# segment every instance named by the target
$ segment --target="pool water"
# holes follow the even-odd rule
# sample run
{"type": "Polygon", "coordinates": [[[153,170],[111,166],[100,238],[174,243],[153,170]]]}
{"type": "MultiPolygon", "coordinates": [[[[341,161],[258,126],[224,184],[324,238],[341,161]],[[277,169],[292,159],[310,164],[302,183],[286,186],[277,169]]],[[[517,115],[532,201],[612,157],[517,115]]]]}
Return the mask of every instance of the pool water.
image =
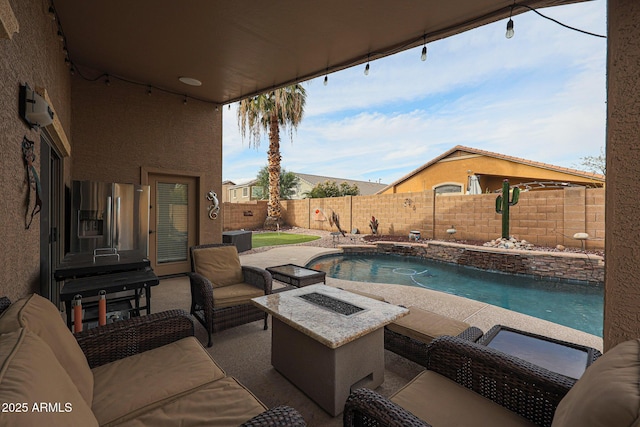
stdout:
{"type": "Polygon", "coordinates": [[[318,258],[307,264],[307,267],[323,271],[330,277],[347,280],[415,286],[448,293],[487,303],[577,329],[602,337],[604,286],[584,283],[568,283],[485,271],[459,265],[434,262],[416,257],[381,254],[377,255],[334,255],[318,258]]]}

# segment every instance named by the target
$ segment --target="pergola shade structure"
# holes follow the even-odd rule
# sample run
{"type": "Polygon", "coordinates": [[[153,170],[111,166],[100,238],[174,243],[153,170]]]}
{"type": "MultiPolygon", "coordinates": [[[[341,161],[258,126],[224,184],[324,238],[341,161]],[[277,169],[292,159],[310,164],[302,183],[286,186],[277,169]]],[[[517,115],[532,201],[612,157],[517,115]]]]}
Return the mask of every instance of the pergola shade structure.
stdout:
{"type": "Polygon", "coordinates": [[[284,85],[306,80],[418,46],[499,20],[505,20],[530,9],[575,3],[581,0],[458,0],[451,1],[371,0],[305,2],[286,0],[271,2],[204,0],[177,2],[169,0],[99,0],[88,2],[68,0],[55,0],[54,5],[71,60],[75,66],[94,77],[104,73],[218,104],[225,104],[284,85]],[[194,87],[183,84],[178,79],[185,76],[201,80],[202,86],[194,87]]]}

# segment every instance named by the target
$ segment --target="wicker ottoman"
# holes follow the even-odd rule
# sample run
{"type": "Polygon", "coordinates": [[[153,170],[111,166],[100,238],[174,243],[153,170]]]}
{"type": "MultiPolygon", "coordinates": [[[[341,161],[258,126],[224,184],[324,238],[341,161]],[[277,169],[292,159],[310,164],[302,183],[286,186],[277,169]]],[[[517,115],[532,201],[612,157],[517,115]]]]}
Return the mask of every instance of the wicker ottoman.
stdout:
{"type": "Polygon", "coordinates": [[[476,341],[484,334],[481,330],[466,323],[416,307],[409,307],[410,314],[390,324],[385,327],[385,349],[389,350],[417,363],[424,365],[427,345],[434,339],[444,335],[455,336],[472,341],[476,341]]]}

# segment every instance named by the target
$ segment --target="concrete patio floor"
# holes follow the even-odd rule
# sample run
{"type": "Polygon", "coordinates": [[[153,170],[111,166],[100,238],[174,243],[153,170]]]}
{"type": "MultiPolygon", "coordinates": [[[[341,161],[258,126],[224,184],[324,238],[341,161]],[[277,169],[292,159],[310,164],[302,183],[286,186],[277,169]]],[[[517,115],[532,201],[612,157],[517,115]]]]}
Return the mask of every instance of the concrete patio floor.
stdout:
{"type": "MultiPolygon", "coordinates": [[[[264,331],[260,321],[242,325],[213,335],[213,346],[208,350],[227,374],[235,377],[269,407],[280,405],[289,405],[300,411],[309,426],[342,426],[342,417],[331,417],[277,372],[270,364],[271,337],[270,330],[264,331]]],[[[405,286],[345,281],[327,277],[327,285],[370,292],[382,296],[390,303],[416,306],[466,322],[485,331],[497,324],[501,324],[536,333],[593,347],[602,350],[602,338],[553,323],[483,303],[439,292],[405,286]]],[[[338,251],[320,247],[296,246],[281,246],[263,252],[240,255],[241,264],[265,267],[291,263],[303,265],[316,256],[338,251]]],[[[177,308],[189,311],[190,301],[190,291],[188,277],[177,277],[162,280],[152,291],[152,308],[154,312],[177,308]]],[[[391,352],[385,350],[385,382],[376,390],[381,394],[390,395],[416,376],[424,368],[391,352]]],[[[206,331],[196,321],[196,336],[206,345],[206,331]]],[[[274,288],[283,286],[274,280],[274,288]]]]}

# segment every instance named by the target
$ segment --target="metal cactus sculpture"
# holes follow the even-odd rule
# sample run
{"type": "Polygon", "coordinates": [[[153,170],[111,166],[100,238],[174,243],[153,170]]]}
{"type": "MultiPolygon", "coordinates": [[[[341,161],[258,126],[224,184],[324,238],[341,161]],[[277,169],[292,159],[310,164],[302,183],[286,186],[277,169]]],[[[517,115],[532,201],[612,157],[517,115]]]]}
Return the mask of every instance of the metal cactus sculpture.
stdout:
{"type": "Polygon", "coordinates": [[[512,192],[511,199],[509,201],[509,183],[508,179],[503,180],[502,195],[499,195],[496,200],[496,212],[502,215],[502,238],[509,239],[509,224],[510,212],[509,207],[517,204],[519,199],[519,188],[515,187],[512,192]]]}

